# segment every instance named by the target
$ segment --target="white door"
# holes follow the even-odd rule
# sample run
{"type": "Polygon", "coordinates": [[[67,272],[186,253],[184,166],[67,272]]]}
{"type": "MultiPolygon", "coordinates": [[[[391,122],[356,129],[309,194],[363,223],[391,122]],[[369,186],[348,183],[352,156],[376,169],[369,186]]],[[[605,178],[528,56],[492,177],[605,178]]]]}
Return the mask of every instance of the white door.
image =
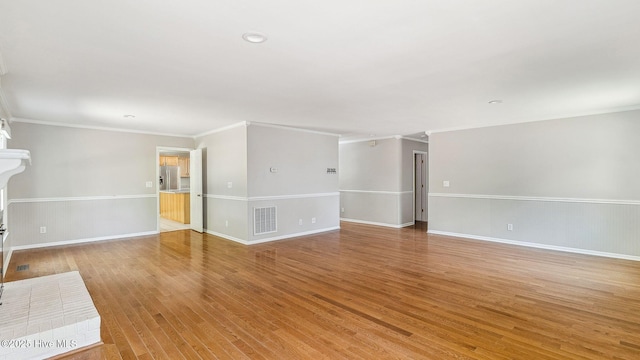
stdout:
{"type": "Polygon", "coordinates": [[[203,189],[202,178],[203,180],[202,171],[202,149],[197,149],[190,152],[190,223],[191,229],[199,232],[203,232],[203,189]]]}

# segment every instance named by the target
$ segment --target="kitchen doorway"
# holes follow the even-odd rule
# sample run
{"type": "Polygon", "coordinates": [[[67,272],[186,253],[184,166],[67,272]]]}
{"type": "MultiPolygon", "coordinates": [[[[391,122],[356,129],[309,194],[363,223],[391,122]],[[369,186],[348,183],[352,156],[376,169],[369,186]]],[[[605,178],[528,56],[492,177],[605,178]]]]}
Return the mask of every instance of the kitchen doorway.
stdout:
{"type": "Polygon", "coordinates": [[[159,147],[157,150],[157,164],[156,162],[157,175],[156,180],[158,200],[158,232],[164,232],[182,230],[186,230],[191,228],[191,206],[190,202],[191,196],[191,182],[190,149],[176,148],[167,148],[159,147]]]}

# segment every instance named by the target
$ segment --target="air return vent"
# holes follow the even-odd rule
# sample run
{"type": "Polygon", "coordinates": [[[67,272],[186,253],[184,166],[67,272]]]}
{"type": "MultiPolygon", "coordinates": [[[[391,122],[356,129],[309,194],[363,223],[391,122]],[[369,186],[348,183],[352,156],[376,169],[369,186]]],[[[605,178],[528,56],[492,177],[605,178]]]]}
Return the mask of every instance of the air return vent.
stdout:
{"type": "Polygon", "coordinates": [[[268,207],[254,208],[254,235],[258,235],[263,234],[277,232],[277,217],[276,206],[272,207],[268,207]]]}

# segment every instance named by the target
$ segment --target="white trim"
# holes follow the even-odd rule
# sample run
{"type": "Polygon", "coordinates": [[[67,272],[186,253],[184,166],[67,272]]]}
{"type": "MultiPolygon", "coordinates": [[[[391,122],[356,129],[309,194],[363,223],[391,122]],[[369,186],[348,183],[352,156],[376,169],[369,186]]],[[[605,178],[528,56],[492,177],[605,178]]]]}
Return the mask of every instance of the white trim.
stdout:
{"type": "Polygon", "coordinates": [[[264,123],[256,122],[246,122],[247,126],[251,125],[265,127],[272,128],[302,132],[323,135],[339,137],[339,134],[332,133],[315,130],[306,129],[281,125],[264,123]]]}
{"type": "Polygon", "coordinates": [[[249,244],[245,241],[245,240],[221,233],[206,229],[204,229],[204,232],[211,235],[222,238],[242,244],[247,245],[249,244]]]}
{"type": "Polygon", "coordinates": [[[340,192],[331,192],[329,193],[321,193],[301,194],[283,195],[269,196],[265,196],[249,197],[247,201],[258,201],[279,200],[297,199],[304,198],[313,198],[340,196],[340,192]]]}
{"type": "MultiPolygon", "coordinates": [[[[3,261],[3,267],[1,276],[3,277],[6,275],[13,251],[13,247],[9,247],[7,256],[5,262],[3,258],[4,263],[3,261]]],[[[4,247],[4,241],[9,237],[9,233],[7,230],[4,235],[3,240],[2,238],[3,243],[2,245],[3,251],[7,251],[4,247]]],[[[4,256],[4,254],[0,255],[0,256],[4,256]]]]}
{"type": "Polygon", "coordinates": [[[49,202],[79,201],[113,200],[126,199],[153,198],[157,198],[157,194],[142,194],[140,195],[123,195],[101,196],[70,197],[41,198],[26,198],[10,199],[8,202],[9,205],[13,203],[26,203],[49,202]]]}
{"type": "Polygon", "coordinates": [[[422,143],[429,144],[429,140],[422,140],[400,135],[389,135],[391,136],[370,137],[358,139],[355,139],[339,141],[339,144],[346,144],[362,142],[368,142],[374,140],[379,140],[398,139],[403,140],[401,139],[422,143]]]}
{"type": "Polygon", "coordinates": [[[194,139],[194,137],[190,135],[186,135],[182,134],[181,135],[165,133],[153,132],[120,128],[114,128],[98,126],[85,125],[65,123],[49,121],[33,120],[32,119],[16,118],[15,117],[11,119],[13,122],[33,124],[39,125],[52,126],[74,128],[93,130],[106,131],[119,132],[139,134],[159,136],[177,137],[194,139]]]}
{"type": "Polygon", "coordinates": [[[612,109],[602,109],[595,112],[587,112],[559,115],[549,118],[540,119],[509,122],[503,122],[491,124],[485,124],[473,126],[461,126],[448,128],[427,130],[426,132],[430,136],[431,134],[449,132],[479,129],[491,127],[503,126],[533,123],[547,121],[566,119],[578,118],[590,116],[604,115],[617,113],[631,111],[640,110],[640,106],[639,104],[621,107],[617,107],[612,109]]]}
{"type": "Polygon", "coordinates": [[[245,202],[249,201],[249,198],[245,197],[235,196],[219,195],[211,194],[204,194],[204,197],[207,198],[223,200],[241,201],[245,201],[245,202]]]}
{"type": "Polygon", "coordinates": [[[342,218],[341,216],[340,221],[370,225],[380,226],[394,228],[401,228],[409,226],[412,226],[416,223],[413,221],[408,223],[400,224],[396,224],[384,223],[376,222],[361,220],[346,218],[342,218]]]}
{"type": "Polygon", "coordinates": [[[519,246],[566,252],[612,258],[623,259],[627,260],[640,261],[640,256],[627,255],[623,254],[605,252],[590,250],[558,246],[527,242],[517,241],[505,239],[489,237],[458,233],[433,230],[427,230],[428,234],[456,237],[484,241],[493,242],[519,246]]]}
{"type": "Polygon", "coordinates": [[[244,126],[248,126],[248,122],[244,121],[240,122],[229,125],[219,128],[211,130],[192,136],[194,139],[197,138],[207,136],[216,133],[232,129],[237,127],[244,126]]]}
{"type": "Polygon", "coordinates": [[[402,140],[403,139],[416,142],[427,144],[429,144],[429,141],[427,140],[423,140],[402,136],[402,140]]]}
{"type": "Polygon", "coordinates": [[[327,197],[338,196],[341,194],[338,192],[333,192],[329,193],[323,193],[301,194],[282,195],[266,196],[247,197],[207,194],[203,195],[207,198],[225,200],[242,201],[248,202],[251,201],[259,201],[282,200],[296,199],[307,198],[314,198],[327,197]]]}
{"type": "Polygon", "coordinates": [[[131,238],[136,237],[156,235],[160,232],[156,231],[149,231],[147,232],[133,233],[90,238],[52,242],[43,243],[27,245],[15,246],[12,247],[12,250],[23,250],[39,248],[48,247],[70,245],[92,242],[95,242],[109,240],[131,238]]]}
{"type": "Polygon", "coordinates": [[[469,194],[439,193],[429,193],[428,196],[431,197],[460,198],[482,199],[501,200],[531,201],[554,202],[582,203],[605,204],[628,205],[640,205],[640,200],[627,200],[605,199],[566,198],[546,197],[509,196],[495,195],[469,194]]]}
{"type": "Polygon", "coordinates": [[[348,144],[362,142],[376,141],[383,140],[393,139],[397,139],[402,138],[398,135],[391,135],[391,136],[371,137],[366,138],[349,140],[339,141],[340,145],[344,144],[348,144]]]}
{"type": "Polygon", "coordinates": [[[292,238],[309,235],[331,231],[338,230],[341,228],[338,226],[332,227],[291,234],[274,237],[260,239],[253,241],[249,241],[241,239],[231,236],[206,229],[205,230],[206,233],[215,236],[219,237],[239,243],[245,245],[251,245],[292,238]]]}
{"type": "Polygon", "coordinates": [[[340,229],[340,226],[332,227],[301,232],[290,234],[279,236],[260,239],[255,240],[247,243],[249,245],[257,244],[274,241],[287,239],[304,236],[331,231],[338,230],[340,229]]]}
{"type": "Polygon", "coordinates": [[[379,191],[359,190],[340,190],[340,192],[361,193],[375,194],[392,195],[394,195],[413,194],[413,191],[399,191],[401,192],[393,191],[379,191]]]}

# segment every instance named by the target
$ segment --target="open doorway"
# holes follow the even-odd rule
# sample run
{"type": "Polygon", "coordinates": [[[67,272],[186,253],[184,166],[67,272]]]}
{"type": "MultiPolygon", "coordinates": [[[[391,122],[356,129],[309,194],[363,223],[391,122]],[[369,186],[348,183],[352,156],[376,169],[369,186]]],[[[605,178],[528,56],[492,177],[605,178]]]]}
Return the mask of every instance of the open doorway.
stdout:
{"type": "Polygon", "coordinates": [[[427,152],[414,151],[414,219],[416,226],[421,225],[427,226],[428,218],[428,159],[427,152]]]}
{"type": "Polygon", "coordinates": [[[191,210],[190,203],[191,183],[190,178],[191,174],[190,159],[190,154],[189,149],[165,148],[158,148],[157,166],[158,210],[158,227],[160,232],[164,232],[190,229],[190,214],[191,210]]]}

